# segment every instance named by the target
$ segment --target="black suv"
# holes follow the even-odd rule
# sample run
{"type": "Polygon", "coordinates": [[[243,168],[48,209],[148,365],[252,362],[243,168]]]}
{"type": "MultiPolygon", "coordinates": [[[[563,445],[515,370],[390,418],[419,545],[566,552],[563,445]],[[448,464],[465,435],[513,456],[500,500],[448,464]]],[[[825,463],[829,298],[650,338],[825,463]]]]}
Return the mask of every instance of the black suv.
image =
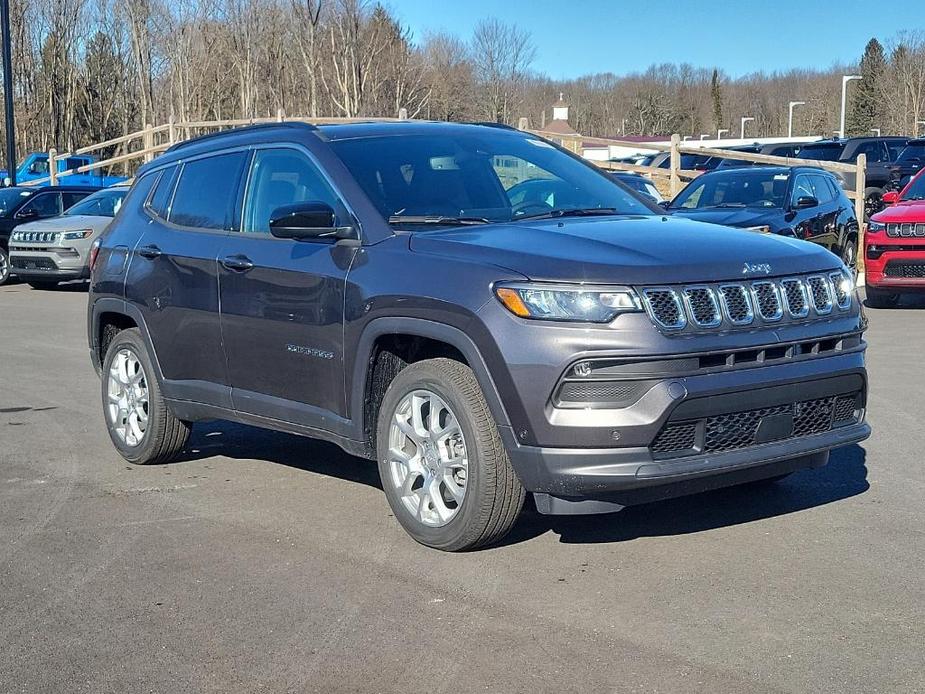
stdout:
{"type": "Polygon", "coordinates": [[[58,216],[66,209],[100,188],[89,186],[59,186],[31,187],[21,186],[0,189],[0,286],[10,278],[9,242],[12,232],[18,225],[37,220],[58,216]]]}
{"type": "Polygon", "coordinates": [[[867,438],[864,322],[850,274],[838,259],[817,245],[669,217],[582,159],[526,132],[484,125],[406,122],[255,126],[182,143],[142,168],[93,260],[88,322],[92,363],[101,374],[102,403],[110,436],[120,454],[133,463],[167,462],[179,454],[195,421],[220,418],[327,439],[356,455],[378,460],[382,486],[396,517],[415,540],[452,551],[495,542],[511,528],[529,491],[542,513],[592,513],[713,487],[766,479],[826,463],[830,449],[867,438]],[[523,194],[539,179],[553,183],[541,200],[523,194]]]}
{"type": "MultiPolygon", "coordinates": [[[[865,212],[867,217],[883,209],[882,194],[891,187],[892,177],[892,163],[896,161],[909,138],[896,136],[884,136],[882,137],[858,137],[842,140],[826,140],[805,144],[796,157],[802,159],[829,161],[854,164],[861,153],[865,154],[867,158],[865,173],[865,212]]],[[[843,187],[848,190],[854,190],[856,183],[855,173],[841,173],[843,187]]]]}
{"type": "Polygon", "coordinates": [[[813,167],[780,167],[756,166],[739,168],[719,168],[698,177],[686,186],[665,209],[677,216],[686,216],[699,221],[794,237],[820,244],[840,257],[847,266],[854,267],[858,252],[859,226],[852,204],[832,174],[813,167]]]}
{"type": "Polygon", "coordinates": [[[889,167],[891,175],[891,188],[897,191],[901,191],[919,171],[925,161],[925,138],[917,138],[909,141],[903,149],[893,165],[889,167]]]}

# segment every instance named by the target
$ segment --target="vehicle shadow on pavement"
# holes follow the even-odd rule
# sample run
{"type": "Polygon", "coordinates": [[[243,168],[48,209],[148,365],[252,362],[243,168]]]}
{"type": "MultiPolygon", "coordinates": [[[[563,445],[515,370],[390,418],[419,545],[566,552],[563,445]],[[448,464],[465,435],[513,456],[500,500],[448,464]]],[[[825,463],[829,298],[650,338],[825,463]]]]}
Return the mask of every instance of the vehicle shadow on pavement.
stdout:
{"type": "Polygon", "coordinates": [[[214,421],[195,424],[189,441],[176,462],[199,460],[215,456],[223,456],[234,459],[267,461],[318,474],[364,484],[381,489],[376,462],[349,455],[335,444],[306,437],[249,426],[228,421],[214,421]]]}
{"type": "Polygon", "coordinates": [[[559,536],[560,542],[573,544],[621,542],[646,537],[681,535],[742,524],[817,507],[864,493],[868,488],[865,450],[858,445],[852,445],[832,452],[829,463],[825,467],[799,471],[781,481],[764,486],[748,485],[728,488],[626,508],[615,514],[583,516],[544,516],[529,507],[502,544],[515,544],[552,531],[559,536]]]}

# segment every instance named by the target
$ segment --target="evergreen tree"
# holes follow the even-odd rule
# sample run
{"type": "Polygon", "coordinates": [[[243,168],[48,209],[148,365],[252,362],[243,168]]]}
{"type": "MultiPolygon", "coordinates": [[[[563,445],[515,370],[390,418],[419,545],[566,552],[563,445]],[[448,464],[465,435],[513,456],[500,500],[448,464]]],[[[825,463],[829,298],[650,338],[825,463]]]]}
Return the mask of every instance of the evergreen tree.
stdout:
{"type": "Polygon", "coordinates": [[[874,38],[867,43],[860,65],[860,74],[862,78],[855,88],[853,97],[849,97],[850,107],[846,119],[846,130],[849,135],[871,135],[871,129],[884,127],[883,120],[883,102],[882,93],[884,76],[886,69],[886,61],[883,48],[879,41],[874,38]]]}
{"type": "Polygon", "coordinates": [[[714,129],[717,131],[722,128],[723,118],[722,92],[720,87],[718,70],[714,68],[711,80],[711,92],[714,129]]]}

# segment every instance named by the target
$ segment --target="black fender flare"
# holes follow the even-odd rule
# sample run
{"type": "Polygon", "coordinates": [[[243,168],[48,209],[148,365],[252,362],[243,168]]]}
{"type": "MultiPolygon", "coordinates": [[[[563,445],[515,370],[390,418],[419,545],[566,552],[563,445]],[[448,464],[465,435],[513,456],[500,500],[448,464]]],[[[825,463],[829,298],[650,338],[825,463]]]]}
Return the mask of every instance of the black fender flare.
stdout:
{"type": "Polygon", "coordinates": [[[496,424],[502,429],[510,430],[511,424],[498,390],[485,361],[475,342],[461,329],[447,324],[425,319],[405,317],[381,317],[371,321],[365,326],[357,345],[351,383],[350,416],[360,434],[365,430],[365,391],[374,342],[381,336],[392,334],[406,334],[445,342],[458,350],[463,355],[476,376],[496,424]]]}
{"type": "Polygon", "coordinates": [[[100,316],[106,313],[113,313],[123,315],[131,319],[137,326],[148,350],[149,357],[154,365],[158,382],[163,385],[164,379],[162,370],[142,312],[137,306],[123,299],[112,297],[102,297],[97,299],[91,304],[88,328],[88,338],[94,367],[99,371],[103,356],[100,352],[99,336],[100,332],[100,316]]]}

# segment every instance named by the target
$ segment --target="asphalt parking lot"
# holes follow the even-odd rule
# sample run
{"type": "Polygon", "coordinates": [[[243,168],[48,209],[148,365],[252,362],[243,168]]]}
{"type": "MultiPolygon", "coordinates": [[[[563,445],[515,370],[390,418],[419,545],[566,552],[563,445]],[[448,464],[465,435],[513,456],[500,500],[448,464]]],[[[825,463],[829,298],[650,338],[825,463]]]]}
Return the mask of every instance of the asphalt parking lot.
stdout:
{"type": "Polygon", "coordinates": [[[85,335],[86,295],[80,284],[44,293],[16,283],[0,288],[0,692],[238,692],[263,691],[348,692],[623,692],[925,692],[925,430],[918,420],[925,393],[925,301],[891,310],[868,310],[871,440],[835,453],[828,467],[798,474],[767,490],[734,489],[630,509],[616,515],[557,519],[527,512],[503,547],[454,556],[416,546],[391,517],[373,466],[325,443],[224,423],[198,424],[183,462],[145,468],[127,466],[115,452],[103,428],[97,379],[89,363],[85,335]]]}

